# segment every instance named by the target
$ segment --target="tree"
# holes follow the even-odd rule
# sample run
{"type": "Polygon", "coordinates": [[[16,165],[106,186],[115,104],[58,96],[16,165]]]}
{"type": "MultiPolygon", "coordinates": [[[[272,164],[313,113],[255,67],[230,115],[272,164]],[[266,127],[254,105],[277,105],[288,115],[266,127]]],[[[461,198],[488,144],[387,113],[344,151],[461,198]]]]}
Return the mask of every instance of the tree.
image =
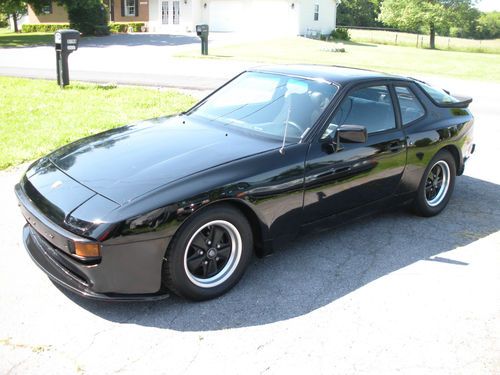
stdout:
{"type": "Polygon", "coordinates": [[[26,2],[19,0],[0,0],[0,14],[4,14],[11,17],[13,21],[14,29],[15,33],[19,32],[18,26],[17,22],[19,15],[24,13],[26,9],[26,2]]]}
{"type": "Polygon", "coordinates": [[[477,37],[484,39],[495,38],[500,38],[500,12],[491,12],[487,13],[482,13],[478,21],[478,24],[476,29],[477,37]]]}
{"type": "Polygon", "coordinates": [[[69,0],[66,5],[71,27],[76,29],[87,35],[107,35],[109,32],[108,23],[109,19],[108,18],[109,14],[101,0],[69,0]]]}
{"type": "Polygon", "coordinates": [[[421,27],[427,27],[430,37],[430,48],[435,49],[435,41],[436,29],[449,29],[450,25],[455,24],[459,24],[464,18],[467,12],[470,12],[476,0],[384,0],[381,7],[380,20],[386,24],[397,27],[402,29],[415,31],[421,27]]]}
{"type": "MultiPolygon", "coordinates": [[[[55,2],[59,5],[65,6],[68,13],[68,17],[70,22],[70,27],[78,30],[86,35],[105,35],[109,33],[108,24],[108,13],[107,9],[101,0],[56,0],[55,2]]],[[[32,6],[35,11],[40,12],[43,6],[47,5],[48,0],[29,0],[28,3],[32,6]]]]}
{"type": "Polygon", "coordinates": [[[339,25],[350,26],[379,26],[378,16],[380,12],[380,6],[381,0],[342,0],[337,9],[337,22],[339,25]]]}

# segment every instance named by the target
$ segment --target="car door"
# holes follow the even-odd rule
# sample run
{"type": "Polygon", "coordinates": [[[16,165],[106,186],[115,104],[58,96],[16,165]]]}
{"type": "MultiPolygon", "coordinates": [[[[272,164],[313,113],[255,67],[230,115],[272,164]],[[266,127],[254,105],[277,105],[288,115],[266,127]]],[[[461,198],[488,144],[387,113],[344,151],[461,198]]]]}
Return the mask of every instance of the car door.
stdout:
{"type": "Polygon", "coordinates": [[[397,105],[392,88],[385,84],[373,84],[354,87],[340,103],[316,139],[312,141],[306,162],[304,202],[304,223],[309,222],[377,201],[391,196],[397,188],[406,164],[406,144],[405,135],[399,123],[398,113],[395,109],[397,105]],[[366,127],[368,135],[365,143],[348,143],[341,140],[340,144],[334,145],[337,129],[343,125],[360,125],[366,127]]]}

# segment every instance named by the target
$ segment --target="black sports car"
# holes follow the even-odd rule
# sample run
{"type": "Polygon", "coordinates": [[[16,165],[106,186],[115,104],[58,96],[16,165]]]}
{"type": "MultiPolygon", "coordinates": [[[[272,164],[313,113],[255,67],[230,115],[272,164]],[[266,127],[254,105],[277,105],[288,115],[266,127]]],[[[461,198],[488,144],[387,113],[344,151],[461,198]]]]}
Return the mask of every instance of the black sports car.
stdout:
{"type": "Polygon", "coordinates": [[[15,189],[23,213],[27,221],[24,231],[25,246],[33,259],[54,281],[83,296],[100,299],[132,300],[162,298],[170,291],[190,299],[201,300],[215,297],[229,290],[241,277],[253,253],[261,256],[271,253],[274,242],[318,226],[337,224],[370,211],[411,203],[417,213],[424,216],[436,215],[448,204],[457,175],[463,174],[465,162],[474,151],[472,134],[473,118],[467,107],[471,99],[461,100],[417,80],[369,71],[336,67],[312,66],[271,66],[245,71],[184,113],[176,116],[158,118],[115,129],[77,141],[55,151],[32,164],[15,189]]]}

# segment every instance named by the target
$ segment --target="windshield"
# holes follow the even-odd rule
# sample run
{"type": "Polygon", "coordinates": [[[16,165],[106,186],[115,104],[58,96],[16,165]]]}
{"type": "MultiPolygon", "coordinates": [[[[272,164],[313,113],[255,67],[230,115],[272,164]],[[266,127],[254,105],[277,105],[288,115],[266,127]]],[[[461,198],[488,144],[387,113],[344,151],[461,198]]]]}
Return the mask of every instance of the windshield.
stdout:
{"type": "Polygon", "coordinates": [[[312,127],[338,90],[336,86],[324,81],[311,80],[275,74],[255,72],[247,72],[238,77],[214,94],[188,114],[195,118],[250,130],[281,139],[286,135],[288,142],[300,139],[306,131],[312,127]]]}

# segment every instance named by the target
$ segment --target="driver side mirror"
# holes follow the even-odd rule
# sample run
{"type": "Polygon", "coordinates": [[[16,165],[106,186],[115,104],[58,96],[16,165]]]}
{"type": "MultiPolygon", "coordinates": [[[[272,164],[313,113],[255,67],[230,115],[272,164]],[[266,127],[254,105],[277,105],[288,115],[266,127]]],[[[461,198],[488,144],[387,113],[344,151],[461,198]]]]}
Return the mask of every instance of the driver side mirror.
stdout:
{"type": "Polygon", "coordinates": [[[335,132],[334,138],[330,136],[327,137],[327,142],[325,145],[326,149],[324,150],[329,153],[336,152],[342,150],[341,142],[346,143],[366,143],[368,136],[366,127],[358,125],[349,125],[345,124],[340,126],[335,132]]]}
{"type": "Polygon", "coordinates": [[[367,140],[367,132],[366,127],[358,125],[346,125],[341,125],[337,132],[337,136],[341,139],[339,140],[348,143],[365,143],[367,140]]]}

